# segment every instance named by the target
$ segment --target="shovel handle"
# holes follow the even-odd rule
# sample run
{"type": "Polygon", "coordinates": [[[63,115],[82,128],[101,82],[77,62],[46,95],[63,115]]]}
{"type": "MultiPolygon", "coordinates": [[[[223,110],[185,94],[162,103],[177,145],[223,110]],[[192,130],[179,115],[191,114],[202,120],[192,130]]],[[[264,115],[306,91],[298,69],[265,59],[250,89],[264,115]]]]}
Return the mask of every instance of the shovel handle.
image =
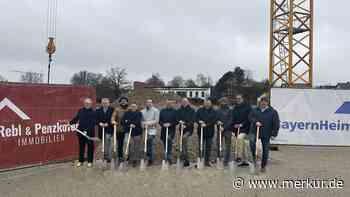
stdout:
{"type": "Polygon", "coordinates": [[[255,154],[255,158],[257,158],[258,152],[258,145],[260,134],[260,126],[257,126],[256,141],[256,147],[255,154]]]}
{"type": "Polygon", "coordinates": [[[117,128],[116,130],[116,125],[114,125],[113,140],[113,149],[116,154],[117,150],[117,143],[116,140],[117,142],[116,136],[117,128]]]}
{"type": "Polygon", "coordinates": [[[240,127],[238,127],[237,132],[237,134],[235,142],[235,156],[237,159],[238,155],[238,137],[240,133],[240,127]]]}
{"type": "Polygon", "coordinates": [[[104,147],[105,143],[105,127],[102,127],[102,153],[106,152],[105,151],[104,147]]]}
{"type": "Polygon", "coordinates": [[[165,150],[165,154],[167,157],[168,147],[168,137],[169,127],[166,127],[166,135],[165,143],[166,145],[165,150]]]}
{"type": "Polygon", "coordinates": [[[145,134],[144,139],[144,153],[148,152],[147,151],[147,144],[148,130],[147,125],[145,128],[145,132],[144,136],[145,134]]]}
{"type": "Polygon", "coordinates": [[[200,158],[202,158],[203,154],[203,128],[201,125],[200,132],[200,136],[201,134],[200,139],[200,158]]]}
{"type": "Polygon", "coordinates": [[[219,125],[219,150],[221,154],[222,151],[222,125],[219,125]]]}
{"type": "Polygon", "coordinates": [[[180,146],[179,149],[181,154],[182,152],[182,147],[183,133],[184,127],[183,129],[184,126],[182,122],[180,125],[180,146]]]}
{"type": "Polygon", "coordinates": [[[129,146],[130,142],[131,134],[133,128],[131,127],[130,127],[128,136],[126,148],[125,152],[125,156],[127,157],[129,152],[129,146]]]}

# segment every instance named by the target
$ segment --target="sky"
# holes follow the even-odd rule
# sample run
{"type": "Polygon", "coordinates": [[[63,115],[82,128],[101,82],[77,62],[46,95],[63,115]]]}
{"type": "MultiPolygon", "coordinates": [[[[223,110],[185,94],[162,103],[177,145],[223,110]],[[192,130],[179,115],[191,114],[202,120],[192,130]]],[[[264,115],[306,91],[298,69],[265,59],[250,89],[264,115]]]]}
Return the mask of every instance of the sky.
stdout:
{"type": "MultiPolygon", "coordinates": [[[[164,80],[169,80],[178,74],[186,78],[195,78],[198,73],[209,75],[216,81],[226,72],[238,65],[249,70],[255,79],[262,80],[268,78],[268,50],[269,0],[234,1],[230,0],[112,0],[58,0],[57,36],[56,41],[56,54],[51,76],[53,83],[69,83],[70,79],[73,74],[82,70],[104,73],[111,67],[119,66],[128,69],[128,79],[132,81],[143,81],[150,77],[152,73],[159,73],[164,80]]],[[[46,20],[48,0],[0,0],[0,75],[11,81],[19,81],[20,73],[14,71],[31,71],[44,73],[46,77],[48,58],[45,49],[47,42],[46,20]]],[[[350,1],[344,0],[331,1],[327,0],[315,1],[314,80],[314,85],[334,84],[339,81],[348,81],[348,65],[347,56],[350,44],[350,25],[347,25],[350,17],[348,10],[350,1]]]]}

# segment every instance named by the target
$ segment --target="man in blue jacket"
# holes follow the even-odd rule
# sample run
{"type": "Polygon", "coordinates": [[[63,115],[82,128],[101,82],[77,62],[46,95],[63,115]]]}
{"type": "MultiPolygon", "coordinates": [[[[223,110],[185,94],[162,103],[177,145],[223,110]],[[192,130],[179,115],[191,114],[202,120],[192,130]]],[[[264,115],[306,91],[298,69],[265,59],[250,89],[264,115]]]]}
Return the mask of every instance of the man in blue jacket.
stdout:
{"type": "Polygon", "coordinates": [[[252,153],[254,165],[256,164],[256,147],[257,127],[261,128],[260,129],[259,138],[261,140],[263,152],[262,155],[261,172],[265,172],[267,163],[269,157],[269,153],[270,137],[276,137],[278,134],[280,123],[278,112],[269,105],[269,100],[267,96],[262,96],[258,104],[257,108],[252,110],[249,116],[249,119],[251,123],[250,130],[250,145],[252,153]]]}
{"type": "MultiPolygon", "coordinates": [[[[86,134],[90,137],[94,137],[95,135],[96,116],[96,112],[92,109],[92,101],[90,98],[86,98],[85,100],[84,98],[84,107],[80,109],[79,110],[75,116],[69,123],[70,125],[78,123],[78,129],[81,131],[86,132],[86,134]]],[[[94,144],[92,140],[89,140],[81,134],[77,133],[78,138],[79,142],[79,161],[76,165],[76,167],[80,167],[83,163],[84,162],[85,148],[87,144],[88,163],[88,167],[92,167],[94,152],[94,144]]]]}
{"type": "Polygon", "coordinates": [[[104,150],[105,150],[104,154],[104,158],[107,162],[108,165],[111,161],[112,153],[112,149],[113,141],[112,143],[113,137],[113,127],[111,123],[111,119],[113,111],[113,109],[110,105],[110,100],[107,98],[102,98],[101,101],[101,106],[100,108],[96,110],[97,118],[98,130],[99,138],[102,139],[102,133],[103,127],[105,131],[104,142],[104,150]]]}
{"type": "Polygon", "coordinates": [[[210,167],[210,156],[212,144],[212,142],[215,130],[215,125],[218,119],[217,117],[217,113],[213,108],[211,100],[207,99],[204,102],[204,106],[199,109],[198,110],[196,114],[196,121],[198,125],[198,131],[197,129],[199,140],[199,154],[201,154],[200,148],[201,130],[201,126],[203,129],[203,142],[204,162],[205,166],[210,167]]]}
{"type": "Polygon", "coordinates": [[[159,119],[159,123],[161,127],[161,139],[163,143],[164,150],[165,152],[166,146],[166,131],[168,127],[168,137],[167,141],[168,145],[167,150],[167,155],[165,155],[165,159],[170,165],[172,162],[172,149],[173,141],[175,136],[177,120],[176,111],[174,107],[174,101],[170,100],[166,100],[166,107],[160,111],[159,119]]]}

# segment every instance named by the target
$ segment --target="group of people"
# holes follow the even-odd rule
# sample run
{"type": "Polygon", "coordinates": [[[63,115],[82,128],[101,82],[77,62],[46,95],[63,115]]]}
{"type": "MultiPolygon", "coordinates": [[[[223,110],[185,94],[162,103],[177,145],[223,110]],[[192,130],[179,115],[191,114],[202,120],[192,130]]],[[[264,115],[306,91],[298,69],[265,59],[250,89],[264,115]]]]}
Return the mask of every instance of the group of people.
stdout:
{"type": "MultiPolygon", "coordinates": [[[[235,104],[231,106],[228,99],[224,97],[220,99],[218,108],[214,107],[210,99],[205,100],[203,106],[196,111],[187,98],[182,99],[177,109],[175,100],[167,100],[166,105],[163,109],[159,110],[154,106],[152,100],[147,100],[144,109],[139,110],[136,103],[129,104],[128,98],[122,96],[118,101],[119,106],[112,108],[108,98],[101,99],[101,107],[95,110],[92,107],[92,100],[88,98],[84,100],[84,107],[80,109],[70,124],[74,124],[78,123],[78,129],[86,132],[88,136],[95,137],[95,127],[97,124],[98,130],[98,137],[104,140],[104,158],[109,164],[114,156],[120,163],[126,160],[131,161],[134,167],[139,162],[143,151],[144,144],[142,140],[145,134],[147,135],[147,144],[146,157],[148,165],[153,165],[155,158],[155,149],[158,126],[160,126],[160,136],[165,154],[163,159],[171,165],[173,153],[172,147],[175,141],[176,132],[182,131],[181,148],[180,158],[183,163],[184,167],[190,166],[188,150],[189,141],[196,127],[199,146],[199,155],[203,156],[205,166],[211,166],[210,157],[215,134],[218,136],[219,131],[222,137],[216,137],[217,150],[217,158],[223,158],[224,166],[235,159],[240,167],[249,165],[247,159],[249,153],[248,145],[250,148],[253,160],[252,164],[256,164],[256,140],[257,134],[262,143],[262,153],[261,171],[264,172],[269,156],[269,148],[270,138],[277,136],[280,124],[277,111],[270,106],[268,97],[260,97],[257,108],[253,108],[244,99],[242,95],[237,95],[235,104]],[[130,154],[124,155],[125,141],[131,140],[129,149],[130,154]],[[237,144],[234,159],[231,152],[233,143],[237,144]],[[113,156],[113,139],[116,139],[116,152],[113,156]],[[233,136],[236,140],[232,141],[233,136]],[[126,139],[130,136],[131,139],[126,139]],[[220,147],[222,145],[222,152],[220,147]]],[[[86,138],[78,133],[79,145],[79,161],[76,167],[80,167],[84,161],[85,146],[87,146],[88,163],[88,167],[92,167],[94,151],[94,142],[86,138]]]]}

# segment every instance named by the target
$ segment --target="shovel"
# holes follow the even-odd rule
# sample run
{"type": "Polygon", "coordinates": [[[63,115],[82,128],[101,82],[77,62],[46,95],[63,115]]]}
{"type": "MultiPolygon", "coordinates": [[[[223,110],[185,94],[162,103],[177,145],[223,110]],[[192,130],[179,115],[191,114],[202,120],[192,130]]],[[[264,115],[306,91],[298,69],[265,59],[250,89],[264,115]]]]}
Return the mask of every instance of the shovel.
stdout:
{"type": "Polygon", "coordinates": [[[199,169],[203,169],[204,165],[203,156],[203,127],[201,124],[200,129],[200,153],[198,158],[197,159],[197,168],[199,169]]]}
{"type": "Polygon", "coordinates": [[[224,167],[223,168],[222,153],[222,133],[223,127],[222,129],[222,124],[219,124],[219,132],[218,130],[219,134],[219,156],[217,158],[217,169],[223,169],[224,167]]]}
{"type": "Polygon", "coordinates": [[[253,158],[253,161],[251,165],[250,166],[250,170],[252,174],[256,174],[257,172],[256,167],[257,163],[258,147],[259,142],[260,130],[260,126],[257,126],[256,140],[255,145],[256,149],[255,147],[255,158],[253,158]]]}
{"type": "Polygon", "coordinates": [[[177,168],[180,169],[183,167],[180,157],[181,157],[182,153],[183,149],[182,151],[183,134],[184,126],[184,122],[182,121],[180,121],[180,133],[179,148],[179,152],[177,160],[177,168]]]}
{"type": "Polygon", "coordinates": [[[105,168],[106,168],[106,164],[104,159],[105,153],[104,155],[105,151],[104,147],[105,143],[105,128],[103,125],[102,130],[102,157],[101,159],[97,159],[96,161],[96,165],[97,167],[102,169],[105,168]]]}
{"type": "Polygon", "coordinates": [[[145,170],[145,160],[147,153],[147,140],[148,130],[147,126],[145,126],[144,141],[144,149],[143,158],[141,159],[140,166],[140,170],[143,171],[145,170]]]}
{"type": "Polygon", "coordinates": [[[166,132],[165,147],[165,155],[162,161],[162,170],[168,170],[167,160],[168,158],[167,159],[168,147],[168,137],[169,127],[166,127],[166,132]]]}
{"type": "MultiPolygon", "coordinates": [[[[240,133],[240,125],[237,129],[237,135],[235,139],[235,145],[234,149],[235,149],[234,155],[234,159],[232,159],[230,165],[229,163],[230,169],[230,170],[234,171],[236,166],[236,160],[238,157],[238,137],[240,133]]],[[[234,134],[233,135],[234,137],[234,134]]]]}
{"type": "Polygon", "coordinates": [[[94,141],[100,141],[100,139],[96,137],[92,137],[88,136],[86,131],[82,131],[76,128],[75,131],[85,137],[89,140],[94,141]]]}
{"type": "Polygon", "coordinates": [[[127,160],[129,155],[129,148],[131,136],[132,131],[133,127],[130,126],[129,132],[128,134],[127,145],[126,143],[125,157],[124,161],[120,163],[119,170],[124,170],[122,169],[127,168],[128,162],[127,160]]]}
{"type": "Polygon", "coordinates": [[[111,169],[116,169],[117,163],[117,158],[116,160],[117,154],[117,139],[116,134],[117,130],[116,128],[116,124],[114,124],[113,140],[113,155],[111,165],[111,169]]]}

